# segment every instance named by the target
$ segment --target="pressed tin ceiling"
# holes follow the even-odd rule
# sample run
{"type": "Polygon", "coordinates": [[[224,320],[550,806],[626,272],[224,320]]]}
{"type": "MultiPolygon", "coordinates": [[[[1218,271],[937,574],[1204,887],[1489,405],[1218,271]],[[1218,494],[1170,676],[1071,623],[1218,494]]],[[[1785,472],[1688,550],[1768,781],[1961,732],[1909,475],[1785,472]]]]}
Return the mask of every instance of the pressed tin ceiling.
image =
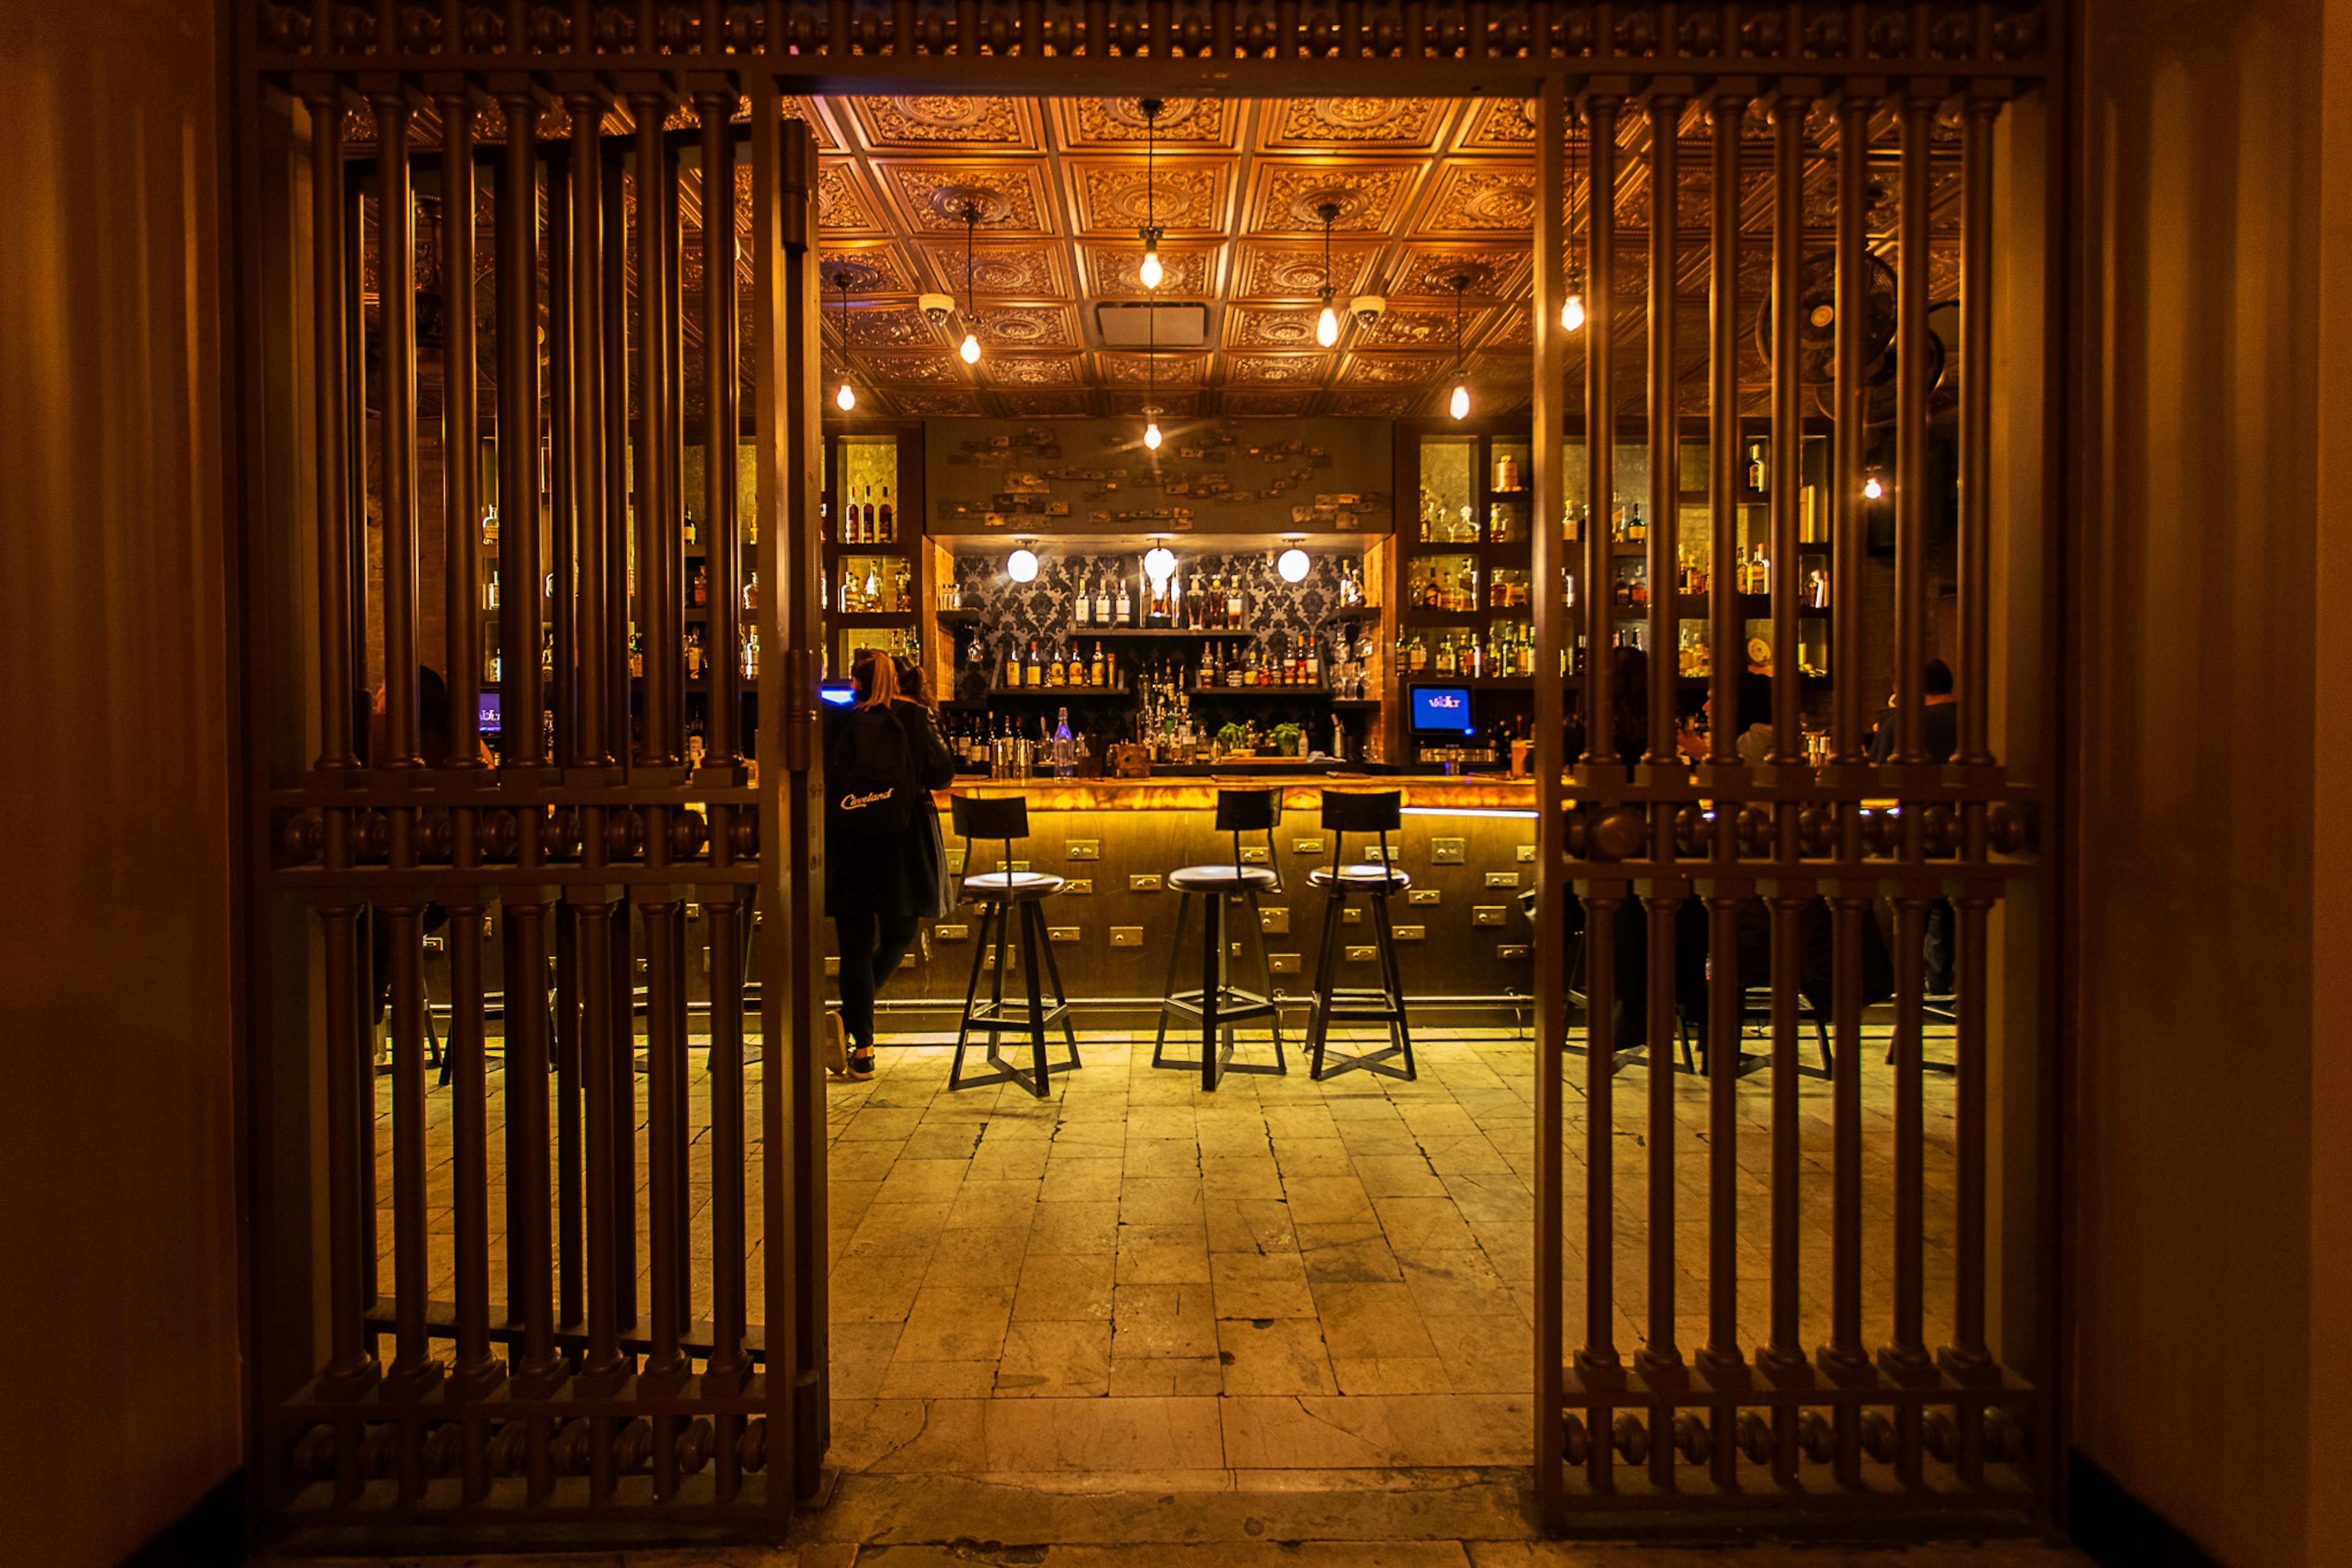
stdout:
{"type": "MultiPolygon", "coordinates": [[[[1133,414],[1151,401],[1167,415],[1394,416],[1436,412],[1454,379],[1455,277],[1470,279],[1460,303],[1464,363],[1483,413],[1524,407],[1530,377],[1534,130],[1517,99],[1171,99],[1160,112],[1150,205],[1145,203],[1145,119],[1136,99],[989,99],[930,96],[788,100],[818,137],[827,376],[838,375],[845,340],[865,412],[914,416],[1080,416],[1133,414]],[[1148,210],[1163,233],[1161,300],[1207,304],[1207,344],[1151,355],[1101,342],[1094,304],[1143,299],[1137,231],[1148,210]],[[982,212],[971,252],[983,356],[975,367],[961,362],[968,204],[982,212]],[[1329,351],[1314,342],[1325,263],[1319,206],[1336,205],[1328,264],[1342,333],[1329,351]],[[1387,313],[1367,325],[1344,313],[1357,293],[1384,295],[1387,313]],[[923,292],[951,294],[958,314],[935,324],[917,306],[923,292]]],[[[1642,406],[1646,325],[1649,127],[1637,110],[1622,121],[1617,188],[1620,385],[1629,413],[1642,406]]],[[[1705,112],[1694,104],[1684,114],[1679,291],[1687,300],[1679,350],[1689,411],[1704,411],[1710,185],[1705,112]]],[[[1769,131],[1759,112],[1747,121],[1740,194],[1743,390],[1760,394],[1769,377],[1745,319],[1769,291],[1769,131]]],[[[1931,295],[1958,294],[1958,138],[1940,124],[1933,184],[1931,295]]],[[[1809,123],[1805,205],[1809,249],[1826,249],[1833,223],[1835,124],[1821,108],[1809,123]]],[[[1895,222],[1893,108],[1874,120],[1873,151],[1886,162],[1873,186],[1869,229],[1889,237],[1895,222]]],[[[690,173],[683,195],[687,286],[699,289],[700,191],[690,173]]],[[[700,350],[698,313],[685,312],[688,402],[699,405],[700,350]]],[[[1581,149],[1571,149],[1570,225],[1582,224],[1581,149]]],[[[750,172],[739,168],[737,225],[748,235],[750,172]]],[[[430,110],[419,116],[419,142],[438,141],[430,110]]],[[[364,146],[373,127],[359,110],[352,140],[364,146]]],[[[541,122],[541,135],[561,133],[560,108],[541,122]]],[[[626,134],[626,114],[615,109],[607,133],[626,134]]],[[[492,109],[479,133],[502,134],[492,109]]]]}

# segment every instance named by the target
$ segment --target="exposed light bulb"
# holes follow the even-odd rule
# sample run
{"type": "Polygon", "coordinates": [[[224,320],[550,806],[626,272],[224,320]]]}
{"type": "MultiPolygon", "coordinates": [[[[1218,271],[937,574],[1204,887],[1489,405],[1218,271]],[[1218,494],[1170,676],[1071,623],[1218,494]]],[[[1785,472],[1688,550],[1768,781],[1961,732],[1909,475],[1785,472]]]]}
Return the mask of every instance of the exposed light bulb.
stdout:
{"type": "Polygon", "coordinates": [[[1328,348],[1336,344],[1339,332],[1339,319],[1334,310],[1328,304],[1322,309],[1317,326],[1317,340],[1321,346],[1328,348]]]}
{"type": "Polygon", "coordinates": [[[1877,477],[1873,476],[1866,479],[1863,491],[1865,498],[1875,501],[1884,496],[1884,487],[1877,477]]]}
{"type": "Polygon", "coordinates": [[[1277,561],[1277,572],[1283,581],[1293,584],[1303,581],[1308,574],[1310,563],[1306,552],[1296,548],[1284,551],[1277,561]]]}
{"type": "Polygon", "coordinates": [[[1144,444],[1148,449],[1156,450],[1162,445],[1162,435],[1155,421],[1148,424],[1143,438],[1144,444]]]}
{"type": "Polygon", "coordinates": [[[855,392],[850,383],[845,378],[838,389],[835,401],[839,408],[845,412],[855,409],[856,400],[855,392]]]}
{"type": "Polygon", "coordinates": [[[1580,294],[1571,293],[1568,298],[1561,311],[1561,325],[1566,331],[1573,331],[1581,328],[1585,320],[1585,312],[1580,294]]]}
{"type": "Polygon", "coordinates": [[[1016,582],[1024,584],[1034,580],[1038,574],[1039,566],[1038,559],[1034,552],[1024,547],[1013,552],[1007,559],[1007,574],[1016,582]]]}
{"type": "Polygon", "coordinates": [[[975,334],[968,331],[961,345],[959,352],[961,358],[966,364],[973,364],[978,363],[981,357],[981,349],[975,334]]]}
{"type": "Polygon", "coordinates": [[[1453,418],[1459,420],[1466,416],[1470,407],[1470,395],[1465,384],[1457,384],[1453,391],[1450,403],[1450,412],[1453,418]]]}
{"type": "Polygon", "coordinates": [[[1147,577],[1154,584],[1164,584],[1173,575],[1176,563],[1174,554],[1164,547],[1156,546],[1145,554],[1143,563],[1147,577]]]}
{"type": "Polygon", "coordinates": [[[1164,272],[1155,248],[1147,248],[1139,267],[1139,279],[1146,289],[1157,289],[1163,279],[1164,272]]]}

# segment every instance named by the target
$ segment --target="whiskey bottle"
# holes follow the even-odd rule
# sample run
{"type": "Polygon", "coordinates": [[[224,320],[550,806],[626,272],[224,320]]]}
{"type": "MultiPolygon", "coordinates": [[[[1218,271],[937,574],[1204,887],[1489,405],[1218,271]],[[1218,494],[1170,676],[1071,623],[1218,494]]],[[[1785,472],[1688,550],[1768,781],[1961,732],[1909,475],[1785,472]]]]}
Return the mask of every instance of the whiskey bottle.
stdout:
{"type": "Polygon", "coordinates": [[[1106,688],[1108,683],[1106,658],[1102,644],[1097,640],[1094,647],[1087,684],[1096,688],[1106,688]]]}
{"type": "Polygon", "coordinates": [[[1127,578],[1121,575],[1118,582],[1115,624],[1122,627],[1131,625],[1133,609],[1127,578]]]}
{"type": "Polygon", "coordinates": [[[1073,623],[1076,627],[1083,629],[1089,626],[1092,619],[1092,599],[1083,576],[1077,578],[1073,610],[1073,623]]]}
{"type": "Polygon", "coordinates": [[[879,542],[886,543],[896,542],[896,518],[889,498],[889,490],[887,485],[882,488],[882,498],[878,514],[879,542]]]}

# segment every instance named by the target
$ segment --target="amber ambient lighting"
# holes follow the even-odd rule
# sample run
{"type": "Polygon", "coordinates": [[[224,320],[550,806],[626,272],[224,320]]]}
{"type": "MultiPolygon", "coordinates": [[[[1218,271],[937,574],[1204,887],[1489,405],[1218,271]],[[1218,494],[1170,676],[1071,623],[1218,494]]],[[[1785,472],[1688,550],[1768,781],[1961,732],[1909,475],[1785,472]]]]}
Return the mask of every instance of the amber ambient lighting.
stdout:
{"type": "Polygon", "coordinates": [[[1862,490],[1866,500],[1876,500],[1882,498],[1885,492],[1884,487],[1877,476],[1874,475],[1867,479],[1862,490]]]}
{"type": "Polygon", "coordinates": [[[836,272],[834,279],[841,294],[841,319],[843,376],[835,399],[838,407],[845,413],[855,409],[856,399],[852,383],[848,328],[847,299],[851,275],[845,268],[836,272]]]}
{"type": "Polygon", "coordinates": [[[1324,226],[1323,279],[1320,294],[1322,305],[1317,326],[1317,341],[1322,347],[1328,348],[1336,344],[1339,331],[1339,318],[1332,306],[1333,288],[1331,280],[1330,247],[1332,226],[1340,211],[1336,204],[1326,202],[1317,209],[1324,226]]]}
{"type": "Polygon", "coordinates": [[[974,330],[977,319],[973,284],[972,242],[980,210],[976,203],[967,203],[962,213],[967,227],[967,300],[966,310],[967,331],[959,351],[963,362],[969,364],[976,364],[981,357],[981,349],[974,330]]]}
{"type": "Polygon", "coordinates": [[[1470,410],[1470,395],[1462,376],[1462,318],[1463,300],[1469,279],[1465,275],[1458,275],[1450,280],[1456,294],[1456,317],[1454,327],[1457,381],[1451,396],[1449,409],[1452,417],[1456,420],[1464,419],[1470,410]]]}

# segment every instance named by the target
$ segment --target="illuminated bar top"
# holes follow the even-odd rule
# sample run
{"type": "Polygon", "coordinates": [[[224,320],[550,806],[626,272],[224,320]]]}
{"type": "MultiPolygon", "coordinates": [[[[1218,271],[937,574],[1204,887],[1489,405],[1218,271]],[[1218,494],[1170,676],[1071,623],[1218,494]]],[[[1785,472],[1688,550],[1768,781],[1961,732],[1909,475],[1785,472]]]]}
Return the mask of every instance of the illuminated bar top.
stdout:
{"type": "Polygon", "coordinates": [[[999,780],[973,778],[938,794],[942,807],[950,793],[973,797],[1024,795],[1034,811],[1211,811],[1220,789],[1283,788],[1286,811],[1312,810],[1326,789],[1364,793],[1402,792],[1405,810],[1522,811],[1534,815],[1534,781],[1498,775],[1457,776],[1348,773],[1319,773],[1302,778],[1295,772],[1235,772],[1230,774],[1173,777],[999,780]]]}

